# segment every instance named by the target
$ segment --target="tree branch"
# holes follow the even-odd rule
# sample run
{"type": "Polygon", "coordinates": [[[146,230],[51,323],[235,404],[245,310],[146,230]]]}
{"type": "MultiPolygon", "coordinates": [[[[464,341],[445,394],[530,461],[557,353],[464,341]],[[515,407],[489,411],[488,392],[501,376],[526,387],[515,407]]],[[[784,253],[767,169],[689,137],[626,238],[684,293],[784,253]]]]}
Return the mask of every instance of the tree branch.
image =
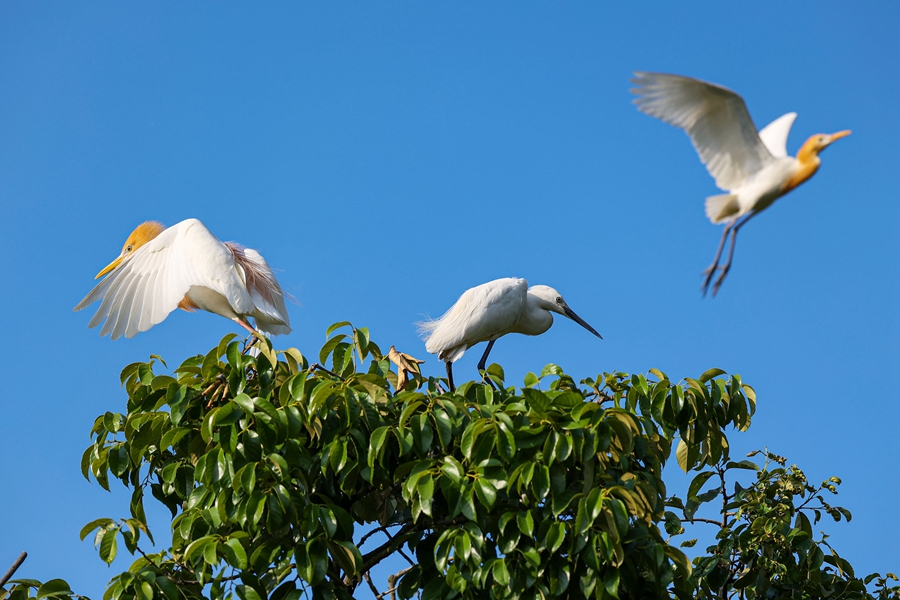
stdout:
{"type": "Polygon", "coordinates": [[[7,583],[24,561],[27,557],[27,552],[23,551],[12,565],[4,575],[0,579],[0,588],[7,583]]]}

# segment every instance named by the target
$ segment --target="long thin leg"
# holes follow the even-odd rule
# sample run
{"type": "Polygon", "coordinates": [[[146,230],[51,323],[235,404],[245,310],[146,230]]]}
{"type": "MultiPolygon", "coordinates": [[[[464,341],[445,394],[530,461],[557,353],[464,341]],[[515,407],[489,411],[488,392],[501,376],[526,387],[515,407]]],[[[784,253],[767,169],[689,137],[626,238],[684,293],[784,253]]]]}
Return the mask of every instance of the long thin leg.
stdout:
{"type": "Polygon", "coordinates": [[[453,381],[452,366],[452,361],[445,361],[446,371],[447,372],[449,388],[451,393],[455,392],[455,386],[453,381]]]}
{"type": "Polygon", "coordinates": [[[707,276],[702,286],[702,293],[704,298],[708,290],[711,280],[717,269],[725,243],[727,237],[731,229],[736,222],[736,218],[728,224],[724,229],[713,263],[702,273],[707,276]]]}
{"type": "Polygon", "coordinates": [[[721,266],[721,272],[714,285],[712,294],[714,298],[731,268],[736,242],[736,237],[740,228],[748,222],[756,213],[751,213],[738,223],[736,220],[733,228],[728,257],[725,265],[721,266]]]}
{"type": "Polygon", "coordinates": [[[479,371],[485,370],[486,366],[486,362],[489,354],[496,340],[490,340],[482,357],[477,367],[479,371]]]}
{"type": "Polygon", "coordinates": [[[489,377],[485,375],[486,363],[489,354],[496,340],[490,340],[482,357],[477,367],[480,373],[482,373],[482,380],[487,382],[492,388],[496,389],[496,388],[493,382],[489,377]]]}
{"type": "Polygon", "coordinates": [[[252,334],[257,334],[255,329],[251,327],[248,323],[238,317],[236,317],[231,319],[252,334]]]}

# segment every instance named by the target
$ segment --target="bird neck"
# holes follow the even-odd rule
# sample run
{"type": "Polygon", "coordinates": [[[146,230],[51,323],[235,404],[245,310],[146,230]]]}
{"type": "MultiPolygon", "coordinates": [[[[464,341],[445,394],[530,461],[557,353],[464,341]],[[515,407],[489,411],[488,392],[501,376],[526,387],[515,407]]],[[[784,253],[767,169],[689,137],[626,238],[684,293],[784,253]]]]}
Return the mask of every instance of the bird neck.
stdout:
{"type": "Polygon", "coordinates": [[[786,181],[782,189],[782,193],[787,193],[800,185],[813,176],[820,167],[821,161],[819,154],[819,147],[816,141],[816,135],[806,141],[801,147],[797,154],[796,160],[799,168],[793,176],[786,181]]]}
{"type": "Polygon", "coordinates": [[[529,335],[539,335],[545,332],[552,326],[553,318],[552,313],[542,306],[542,300],[534,295],[528,294],[526,300],[526,309],[513,328],[513,332],[529,335]]]}

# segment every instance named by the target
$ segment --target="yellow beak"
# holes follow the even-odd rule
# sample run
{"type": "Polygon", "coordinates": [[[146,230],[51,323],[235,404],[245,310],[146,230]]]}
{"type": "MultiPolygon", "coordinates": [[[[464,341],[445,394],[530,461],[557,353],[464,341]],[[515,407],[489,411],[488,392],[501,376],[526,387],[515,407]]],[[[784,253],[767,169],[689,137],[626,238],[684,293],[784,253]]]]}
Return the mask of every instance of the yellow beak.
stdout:
{"type": "Polygon", "coordinates": [[[95,279],[99,279],[105,275],[112,271],[119,266],[122,261],[123,257],[119,256],[112,262],[102,270],[96,275],[95,279]]]}
{"type": "Polygon", "coordinates": [[[829,135],[829,143],[833,143],[836,140],[850,135],[852,130],[844,130],[833,134],[829,135]]]}

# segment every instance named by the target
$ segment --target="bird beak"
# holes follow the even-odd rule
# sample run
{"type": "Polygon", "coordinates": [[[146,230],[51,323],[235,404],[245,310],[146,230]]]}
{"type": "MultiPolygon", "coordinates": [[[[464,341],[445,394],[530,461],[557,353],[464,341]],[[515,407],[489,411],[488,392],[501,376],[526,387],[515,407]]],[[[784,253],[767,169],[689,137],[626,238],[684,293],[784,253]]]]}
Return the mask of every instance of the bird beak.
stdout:
{"type": "Polygon", "coordinates": [[[102,270],[96,275],[95,279],[99,279],[119,266],[123,259],[123,257],[119,256],[112,262],[102,270]]]}
{"type": "Polygon", "coordinates": [[[851,130],[844,130],[830,135],[828,140],[828,144],[832,143],[838,139],[851,135],[851,130]]]}
{"type": "Polygon", "coordinates": [[[598,338],[603,339],[599,333],[567,306],[564,306],[563,309],[566,315],[571,319],[598,337],[598,338]]]}

